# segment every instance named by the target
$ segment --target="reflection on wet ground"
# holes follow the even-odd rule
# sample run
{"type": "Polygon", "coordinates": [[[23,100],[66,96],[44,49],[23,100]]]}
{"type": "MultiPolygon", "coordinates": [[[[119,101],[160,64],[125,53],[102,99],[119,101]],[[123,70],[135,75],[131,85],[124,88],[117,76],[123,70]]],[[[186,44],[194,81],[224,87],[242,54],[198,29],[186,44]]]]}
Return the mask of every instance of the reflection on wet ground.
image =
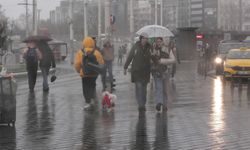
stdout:
{"type": "MultiPolygon", "coordinates": [[[[169,96],[169,111],[165,114],[156,114],[152,92],[148,92],[147,110],[145,114],[138,114],[136,101],[134,99],[134,86],[130,82],[130,76],[123,76],[122,68],[115,68],[115,75],[117,78],[117,89],[116,93],[118,98],[115,108],[113,112],[106,112],[99,109],[92,112],[87,112],[83,111],[84,102],[81,90],[81,85],[79,77],[75,74],[69,74],[63,78],[59,77],[56,83],[52,85],[49,93],[43,93],[40,85],[33,94],[26,94],[27,85],[21,82],[17,96],[17,120],[15,128],[0,126],[0,149],[41,150],[54,149],[69,150],[149,150],[212,149],[250,149],[250,130],[249,126],[250,122],[250,84],[232,84],[225,82],[219,77],[209,77],[205,78],[197,74],[196,69],[196,64],[191,62],[186,62],[178,66],[178,73],[174,81],[170,81],[168,86],[169,96]]],[[[101,86],[98,84],[98,93],[100,93],[101,86]]],[[[149,85],[148,89],[151,90],[153,85],[149,85]]]]}

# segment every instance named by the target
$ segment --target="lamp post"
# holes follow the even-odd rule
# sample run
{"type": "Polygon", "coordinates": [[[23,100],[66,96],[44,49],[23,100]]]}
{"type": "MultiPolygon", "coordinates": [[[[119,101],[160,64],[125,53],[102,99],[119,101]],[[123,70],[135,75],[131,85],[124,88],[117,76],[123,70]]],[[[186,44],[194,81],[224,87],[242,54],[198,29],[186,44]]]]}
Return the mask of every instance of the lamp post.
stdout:
{"type": "Polygon", "coordinates": [[[87,37],[88,36],[88,32],[87,21],[87,3],[88,5],[87,0],[84,0],[84,37],[87,37]]]}

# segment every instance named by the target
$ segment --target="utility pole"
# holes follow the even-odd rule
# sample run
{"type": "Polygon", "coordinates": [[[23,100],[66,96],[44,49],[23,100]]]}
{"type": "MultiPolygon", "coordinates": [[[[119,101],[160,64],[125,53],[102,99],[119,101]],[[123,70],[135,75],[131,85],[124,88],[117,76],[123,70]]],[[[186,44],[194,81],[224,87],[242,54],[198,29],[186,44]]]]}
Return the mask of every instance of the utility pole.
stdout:
{"type": "Polygon", "coordinates": [[[75,0],[69,0],[69,23],[70,37],[70,41],[71,55],[71,60],[70,58],[71,64],[75,63],[73,62],[74,60],[74,40],[73,42],[74,38],[73,23],[73,1],[75,0]]]}
{"type": "Polygon", "coordinates": [[[37,12],[37,26],[39,26],[40,22],[41,18],[40,20],[41,9],[38,9],[37,12]]]}
{"type": "Polygon", "coordinates": [[[132,44],[134,39],[133,40],[134,30],[134,6],[133,8],[134,4],[134,0],[130,0],[130,34],[131,38],[130,36],[131,40],[131,46],[132,48],[132,44]]]}
{"type": "Polygon", "coordinates": [[[30,36],[29,35],[29,24],[28,17],[29,19],[28,14],[28,0],[25,1],[26,13],[26,37],[30,36]]]}
{"type": "Polygon", "coordinates": [[[100,43],[101,37],[101,0],[98,0],[98,40],[100,43]]]}
{"type": "Polygon", "coordinates": [[[160,25],[163,26],[163,0],[161,0],[160,4],[161,8],[160,17],[161,21],[160,19],[160,25]]]}
{"type": "Polygon", "coordinates": [[[243,27],[242,29],[243,23],[243,21],[242,16],[243,18],[242,13],[243,12],[242,9],[243,9],[242,6],[242,0],[239,0],[239,19],[240,27],[240,31],[242,31],[243,27]]]}
{"type": "Polygon", "coordinates": [[[109,35],[110,31],[110,0],[105,0],[105,36],[107,37],[109,35]]]}
{"type": "Polygon", "coordinates": [[[18,5],[25,5],[26,13],[26,37],[30,36],[29,35],[29,22],[28,19],[29,21],[28,12],[28,5],[32,5],[33,4],[29,4],[28,1],[29,0],[25,0],[25,2],[23,3],[18,3],[18,5]]]}
{"type": "Polygon", "coordinates": [[[84,0],[84,37],[87,37],[88,36],[88,32],[87,21],[87,0],[84,0]]]}
{"type": "Polygon", "coordinates": [[[33,0],[33,35],[37,35],[37,0],[33,0]]]}
{"type": "Polygon", "coordinates": [[[158,23],[158,0],[155,0],[155,25],[159,24],[158,23]]]}

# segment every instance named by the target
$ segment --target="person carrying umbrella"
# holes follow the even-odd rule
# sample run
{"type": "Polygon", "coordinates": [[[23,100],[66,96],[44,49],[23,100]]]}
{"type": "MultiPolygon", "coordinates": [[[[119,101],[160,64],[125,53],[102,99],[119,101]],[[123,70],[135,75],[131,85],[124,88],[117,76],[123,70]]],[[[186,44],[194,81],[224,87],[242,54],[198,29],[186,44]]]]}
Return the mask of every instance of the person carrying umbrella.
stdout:
{"type": "Polygon", "coordinates": [[[27,44],[27,48],[24,49],[23,54],[23,58],[25,59],[26,63],[26,67],[28,78],[29,90],[32,94],[34,92],[34,88],[36,83],[37,73],[38,65],[38,61],[41,60],[42,55],[41,54],[41,53],[37,48],[36,42],[34,40],[30,39],[27,39],[22,42],[25,42],[27,44]]]}
{"type": "Polygon", "coordinates": [[[124,68],[124,74],[126,75],[127,70],[130,63],[132,62],[131,75],[131,80],[134,84],[135,82],[135,87],[136,99],[138,104],[138,108],[139,112],[143,112],[146,111],[145,104],[146,104],[147,88],[147,84],[149,83],[150,79],[150,62],[151,56],[150,52],[151,46],[148,42],[148,34],[144,33],[140,33],[139,41],[135,43],[130,51],[125,63],[124,68]]]}
{"type": "Polygon", "coordinates": [[[48,77],[50,68],[52,67],[54,70],[52,71],[55,71],[56,66],[53,52],[52,51],[47,42],[43,40],[42,40],[38,42],[37,41],[37,46],[42,55],[42,57],[40,61],[39,66],[41,70],[43,78],[43,90],[44,92],[48,92],[49,90],[48,77]]]}

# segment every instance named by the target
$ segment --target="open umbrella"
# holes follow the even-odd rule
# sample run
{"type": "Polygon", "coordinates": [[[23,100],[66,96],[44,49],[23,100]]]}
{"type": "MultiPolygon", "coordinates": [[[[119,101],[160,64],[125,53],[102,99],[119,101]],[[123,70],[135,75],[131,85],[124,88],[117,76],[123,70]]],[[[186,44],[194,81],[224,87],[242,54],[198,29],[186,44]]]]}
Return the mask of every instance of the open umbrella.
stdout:
{"type": "Polygon", "coordinates": [[[47,36],[41,35],[33,35],[35,36],[30,36],[26,38],[23,42],[26,43],[32,41],[36,42],[43,41],[48,41],[46,42],[53,40],[47,36]]]}
{"type": "Polygon", "coordinates": [[[149,26],[145,26],[141,28],[141,29],[136,32],[136,34],[141,35],[143,33],[147,33],[149,37],[149,38],[160,37],[172,37],[175,35],[167,28],[162,26],[156,25],[147,25],[149,26]]]}

